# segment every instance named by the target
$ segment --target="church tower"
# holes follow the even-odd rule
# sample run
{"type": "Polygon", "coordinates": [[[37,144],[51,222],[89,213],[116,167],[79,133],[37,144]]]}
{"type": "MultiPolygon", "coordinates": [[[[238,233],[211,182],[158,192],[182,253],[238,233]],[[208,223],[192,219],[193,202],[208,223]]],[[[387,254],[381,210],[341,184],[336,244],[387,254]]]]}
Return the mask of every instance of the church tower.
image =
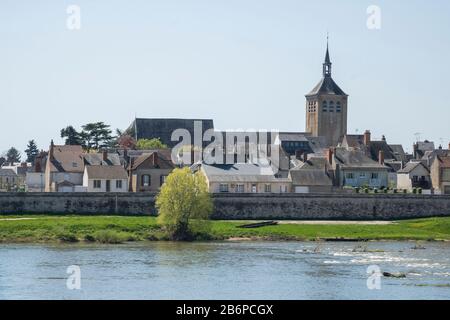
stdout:
{"type": "Polygon", "coordinates": [[[348,95],[343,92],[331,77],[332,73],[332,64],[330,58],[328,46],[328,40],[325,58],[323,65],[323,78],[310,93],[306,94],[306,132],[312,133],[312,136],[323,136],[326,140],[327,146],[336,146],[338,143],[347,132],[347,107],[348,95]]]}

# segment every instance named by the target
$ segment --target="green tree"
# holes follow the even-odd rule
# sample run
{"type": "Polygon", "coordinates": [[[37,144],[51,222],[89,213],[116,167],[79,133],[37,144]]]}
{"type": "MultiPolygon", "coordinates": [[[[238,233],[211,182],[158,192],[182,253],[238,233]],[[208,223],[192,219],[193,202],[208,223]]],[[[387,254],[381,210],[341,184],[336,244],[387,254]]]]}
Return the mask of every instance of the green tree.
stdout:
{"type": "Polygon", "coordinates": [[[20,152],[16,149],[16,148],[12,147],[7,151],[6,156],[6,162],[11,164],[15,163],[20,162],[21,158],[20,152]]]}
{"type": "Polygon", "coordinates": [[[0,167],[6,162],[6,158],[2,156],[0,158],[0,167]]]}
{"type": "Polygon", "coordinates": [[[101,148],[108,147],[113,139],[112,134],[111,136],[112,131],[110,130],[110,126],[102,122],[98,122],[94,123],[89,123],[81,127],[83,128],[82,136],[85,141],[85,148],[89,149],[93,148],[97,150],[101,148]]]}
{"type": "Polygon", "coordinates": [[[213,205],[212,200],[208,191],[208,186],[204,175],[199,172],[193,174],[188,167],[175,169],[167,178],[156,198],[156,206],[158,210],[158,222],[166,228],[172,240],[191,240],[196,234],[205,233],[209,225],[207,221],[213,209],[213,205]]]}
{"type": "Polygon", "coordinates": [[[34,164],[36,156],[39,154],[39,151],[35,142],[35,140],[30,140],[28,143],[26,151],[25,149],[26,156],[27,154],[27,160],[25,161],[33,163],[34,164]]]}
{"type": "Polygon", "coordinates": [[[136,144],[136,148],[139,150],[143,150],[162,149],[166,149],[168,148],[167,145],[163,144],[160,139],[161,138],[154,138],[152,139],[139,139],[136,144]]]}
{"type": "Polygon", "coordinates": [[[73,126],[68,126],[60,131],[61,138],[65,138],[65,144],[68,145],[82,145],[82,141],[80,135],[77,131],[73,126]]]}

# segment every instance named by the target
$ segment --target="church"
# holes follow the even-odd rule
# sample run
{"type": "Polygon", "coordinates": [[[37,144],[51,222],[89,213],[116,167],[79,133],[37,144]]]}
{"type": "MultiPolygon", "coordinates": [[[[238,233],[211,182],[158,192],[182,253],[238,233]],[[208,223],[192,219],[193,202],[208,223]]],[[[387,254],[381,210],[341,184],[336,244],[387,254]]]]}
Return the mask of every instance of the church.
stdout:
{"type": "Polygon", "coordinates": [[[324,137],[326,146],[337,146],[347,132],[347,108],[348,96],[335,82],[332,78],[332,65],[329,52],[328,43],[326,51],[325,60],[323,64],[323,76],[319,83],[315,86],[313,90],[306,95],[306,132],[311,134],[314,137],[324,137]]]}

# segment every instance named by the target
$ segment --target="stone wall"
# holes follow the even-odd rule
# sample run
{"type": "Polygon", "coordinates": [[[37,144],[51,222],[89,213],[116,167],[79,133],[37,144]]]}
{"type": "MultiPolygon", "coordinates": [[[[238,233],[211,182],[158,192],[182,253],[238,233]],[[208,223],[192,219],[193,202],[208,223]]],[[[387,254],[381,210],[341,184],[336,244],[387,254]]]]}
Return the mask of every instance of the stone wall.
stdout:
{"type": "Polygon", "coordinates": [[[0,214],[4,213],[9,214],[33,213],[64,214],[116,214],[131,215],[156,214],[154,202],[154,194],[138,193],[0,193],[0,214]]]}
{"type": "Polygon", "coordinates": [[[219,195],[215,197],[215,209],[214,218],[219,219],[301,219],[310,220],[314,219],[321,220],[333,219],[340,220],[378,220],[403,219],[438,216],[450,216],[450,196],[415,195],[373,194],[369,195],[357,194],[297,194],[275,195],[246,194],[238,195],[219,195]]]}
{"type": "MultiPolygon", "coordinates": [[[[450,196],[425,195],[383,194],[294,194],[274,195],[256,194],[222,194],[214,196],[215,211],[212,218],[219,219],[298,219],[377,220],[401,219],[439,216],[450,216],[450,196]]],[[[56,214],[110,214],[133,215],[156,214],[154,202],[154,193],[130,193],[124,194],[100,193],[0,193],[0,214],[18,214],[33,213],[56,214]]]]}

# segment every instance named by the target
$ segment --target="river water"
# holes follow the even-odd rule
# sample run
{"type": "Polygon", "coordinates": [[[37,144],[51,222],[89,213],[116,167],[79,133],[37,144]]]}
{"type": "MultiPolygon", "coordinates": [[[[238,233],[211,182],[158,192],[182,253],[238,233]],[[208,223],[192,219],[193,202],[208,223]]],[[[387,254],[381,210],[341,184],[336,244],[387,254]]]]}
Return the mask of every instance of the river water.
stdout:
{"type": "Polygon", "coordinates": [[[325,243],[303,242],[241,242],[180,243],[164,242],[133,243],[120,245],[0,245],[0,299],[450,299],[450,243],[421,243],[426,249],[417,249],[414,242],[325,243]],[[406,278],[371,277],[369,283],[372,290],[368,289],[368,274],[366,269],[370,266],[377,266],[383,272],[401,272],[406,274],[406,278]],[[67,268],[73,265],[80,267],[80,290],[67,288],[67,268]]]}

